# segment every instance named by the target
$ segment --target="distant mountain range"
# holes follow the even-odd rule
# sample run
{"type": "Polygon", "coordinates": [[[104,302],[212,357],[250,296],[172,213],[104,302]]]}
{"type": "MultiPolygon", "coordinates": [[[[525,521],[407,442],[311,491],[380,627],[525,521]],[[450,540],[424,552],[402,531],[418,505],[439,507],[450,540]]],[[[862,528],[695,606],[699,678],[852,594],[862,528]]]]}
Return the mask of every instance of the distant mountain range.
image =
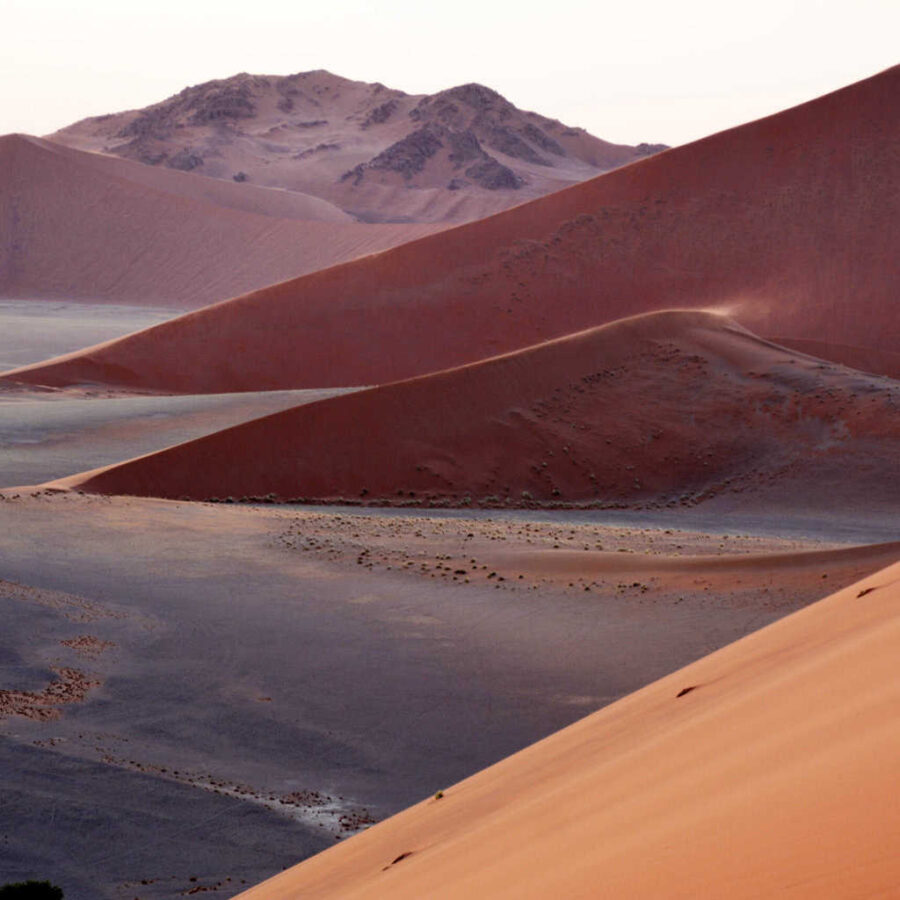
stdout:
{"type": "Polygon", "coordinates": [[[319,70],[284,77],[242,74],[188,88],[163,101],[142,109],[85,119],[48,136],[53,142],[230,181],[297,191],[322,198],[364,222],[445,222],[472,220],[551,192],[665,149],[663,144],[616,145],[536,113],[521,111],[495,91],[478,84],[466,84],[431,95],[411,95],[374,83],[356,82],[319,70]]]}

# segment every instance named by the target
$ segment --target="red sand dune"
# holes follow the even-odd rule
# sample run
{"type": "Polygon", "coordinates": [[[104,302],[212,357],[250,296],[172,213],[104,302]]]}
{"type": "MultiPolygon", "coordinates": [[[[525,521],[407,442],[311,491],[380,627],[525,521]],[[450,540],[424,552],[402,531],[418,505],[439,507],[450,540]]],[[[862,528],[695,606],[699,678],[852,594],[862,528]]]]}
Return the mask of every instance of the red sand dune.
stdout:
{"type": "Polygon", "coordinates": [[[900,565],[895,565],[676,672],[448,789],[441,798],[428,800],[239,895],[244,900],[311,900],[367,898],[574,898],[832,898],[895,897],[900,877],[900,803],[895,786],[900,775],[900,701],[895,670],[900,648],[900,565]]]}
{"type": "Polygon", "coordinates": [[[480,363],[333,398],[265,417],[161,452],[58,482],[92,492],[199,499],[275,495],[281,498],[352,499],[380,502],[592,502],[691,504],[722,493],[742,492],[744,504],[762,496],[800,508],[834,503],[880,505],[900,502],[900,385],[887,378],[867,375],[794,353],[760,340],[722,315],[698,311],[668,311],[631,318],[480,363]]]}
{"type": "Polygon", "coordinates": [[[900,121],[896,114],[900,66],[789,111],[666,152],[516,208],[391,250],[235,299],[122,340],[16,372],[15,380],[55,385],[91,382],[182,392],[375,384],[462,364],[640,312],[669,307],[724,307],[758,334],[859,348],[878,368],[900,344],[900,318],[896,314],[900,244],[900,121]]]}
{"type": "Polygon", "coordinates": [[[13,135],[0,138],[0,297],[28,299],[41,298],[163,304],[195,308],[221,298],[391,246],[435,230],[434,226],[372,226],[359,224],[335,206],[316,197],[209,179],[170,170],[158,170],[129,161],[71,149],[35,138],[13,135]]]}

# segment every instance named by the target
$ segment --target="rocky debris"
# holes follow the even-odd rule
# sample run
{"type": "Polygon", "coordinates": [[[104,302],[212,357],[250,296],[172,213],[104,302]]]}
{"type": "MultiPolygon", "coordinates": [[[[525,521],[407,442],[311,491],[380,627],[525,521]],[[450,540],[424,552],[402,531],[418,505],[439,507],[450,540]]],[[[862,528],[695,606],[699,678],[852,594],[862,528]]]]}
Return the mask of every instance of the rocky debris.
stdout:
{"type": "Polygon", "coordinates": [[[60,640],[60,644],[73,650],[80,655],[93,659],[97,658],[107,650],[116,646],[114,642],[100,639],[94,635],[84,634],[72,638],[60,640]]]}
{"type": "Polygon", "coordinates": [[[117,137],[122,138],[134,137],[138,138],[149,137],[161,137],[168,136],[170,128],[162,111],[152,107],[140,114],[134,119],[128,123],[117,133],[117,137]]]}
{"type": "Polygon", "coordinates": [[[341,147],[340,143],[321,143],[316,146],[302,151],[294,155],[292,158],[298,160],[306,159],[315,154],[327,151],[337,150],[341,147]]]}
{"type": "Polygon", "coordinates": [[[158,165],[165,161],[168,157],[168,152],[162,149],[154,149],[138,139],[126,145],[115,148],[115,152],[119,154],[139,161],[147,165],[158,165]]]}
{"type": "Polygon", "coordinates": [[[551,162],[542,156],[535,147],[558,156],[566,156],[565,150],[539,127],[531,122],[516,123],[516,118],[521,122],[524,117],[512,104],[495,91],[475,83],[459,86],[422,99],[408,114],[414,122],[437,125],[451,132],[468,133],[483,144],[512,158],[538,165],[551,166],[551,162]]]}
{"type": "Polygon", "coordinates": [[[0,690],[0,719],[12,716],[18,716],[38,720],[47,720],[57,718],[61,714],[59,706],[83,702],[91,689],[98,686],[101,682],[90,678],[78,669],[63,667],[52,669],[59,676],[41,691],[0,690]]]}
{"type": "Polygon", "coordinates": [[[172,98],[143,110],[120,130],[117,136],[121,138],[155,138],[163,140],[171,136],[176,128],[186,125],[199,125],[250,118],[256,116],[256,107],[253,101],[254,91],[269,85],[268,79],[243,74],[227,80],[210,82],[186,88],[172,98]]]}
{"type": "Polygon", "coordinates": [[[381,104],[370,111],[360,126],[361,129],[366,129],[372,126],[384,123],[390,118],[397,109],[399,104],[396,99],[392,99],[381,104]]]}
{"type": "Polygon", "coordinates": [[[516,108],[497,92],[483,85],[476,83],[469,83],[446,90],[435,95],[433,99],[436,105],[456,101],[482,114],[492,113],[496,118],[503,119],[516,112],[516,108]]]}
{"type": "Polygon", "coordinates": [[[456,87],[422,99],[408,114],[413,121],[435,121],[447,127],[460,130],[470,127],[476,120],[480,124],[487,122],[501,122],[513,115],[516,111],[515,107],[496,92],[484,86],[473,83],[456,87]]]}
{"type": "Polygon", "coordinates": [[[450,147],[449,159],[454,162],[456,168],[460,168],[465,163],[484,158],[486,155],[474,133],[468,129],[461,132],[446,132],[446,140],[450,147]]]}
{"type": "Polygon", "coordinates": [[[190,118],[191,124],[204,124],[218,120],[227,119],[235,120],[239,119],[252,118],[256,115],[256,108],[250,96],[250,90],[247,84],[235,86],[228,86],[207,93],[190,101],[187,108],[195,110],[190,118]]]}
{"type": "Polygon", "coordinates": [[[460,178],[453,178],[447,185],[447,189],[451,191],[459,190],[469,186],[469,182],[464,179],[460,178]]]}
{"type": "Polygon", "coordinates": [[[540,128],[531,123],[526,123],[522,130],[523,136],[544,151],[560,156],[565,156],[566,152],[560,144],[548,135],[540,128]]]}
{"type": "Polygon", "coordinates": [[[526,181],[509,168],[503,165],[494,157],[488,156],[466,170],[465,175],[488,190],[509,189],[519,189],[526,181]]]}
{"type": "MultiPolygon", "coordinates": [[[[368,162],[359,165],[342,176],[340,181],[354,180],[355,186],[361,182],[367,170],[397,172],[408,181],[425,169],[429,160],[441,150],[447,148],[450,161],[457,170],[468,163],[473,163],[465,172],[466,176],[481,186],[491,190],[504,189],[518,189],[525,180],[484,151],[473,130],[456,131],[430,122],[392,145],[368,162]]],[[[458,189],[467,183],[459,180],[452,189],[458,189]]]]}
{"type": "Polygon", "coordinates": [[[355,184],[359,183],[366,169],[398,172],[407,180],[424,169],[427,161],[437,153],[444,145],[440,138],[440,130],[430,126],[424,126],[384,150],[369,161],[356,167],[343,175],[341,182],[355,176],[355,184]]]}
{"type": "Polygon", "coordinates": [[[521,136],[506,126],[495,126],[488,131],[487,144],[492,148],[510,157],[543,166],[548,166],[552,165],[549,161],[539,155],[530,144],[525,141],[521,136]]]}
{"type": "Polygon", "coordinates": [[[669,146],[661,143],[656,144],[644,143],[643,142],[635,146],[635,152],[641,156],[650,156],[671,148],[669,146]]]}
{"type": "Polygon", "coordinates": [[[291,112],[294,108],[295,104],[293,98],[300,92],[295,86],[287,80],[277,82],[276,89],[281,96],[277,104],[277,108],[282,112],[287,113],[291,112]]]}
{"type": "Polygon", "coordinates": [[[204,161],[202,157],[192,151],[188,148],[184,148],[166,160],[166,165],[171,168],[186,172],[191,171],[203,165],[204,161]]]}

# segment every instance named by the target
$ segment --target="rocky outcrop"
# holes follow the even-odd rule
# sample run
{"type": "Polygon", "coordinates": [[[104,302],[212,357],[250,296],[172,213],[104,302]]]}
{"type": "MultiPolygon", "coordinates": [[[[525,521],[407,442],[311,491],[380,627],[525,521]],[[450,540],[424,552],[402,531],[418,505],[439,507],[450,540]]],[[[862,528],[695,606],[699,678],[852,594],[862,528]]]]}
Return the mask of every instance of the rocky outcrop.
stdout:
{"type": "Polygon", "coordinates": [[[183,171],[191,171],[203,165],[204,161],[202,157],[192,152],[186,147],[166,160],[166,166],[183,171]]]}
{"type": "Polygon", "coordinates": [[[363,130],[375,125],[382,124],[390,119],[397,109],[399,105],[397,99],[391,99],[377,106],[370,111],[360,126],[363,130]]]}
{"type": "Polygon", "coordinates": [[[487,142],[490,147],[512,158],[539,165],[548,166],[553,165],[548,160],[538,154],[533,147],[511,128],[499,125],[488,128],[487,135],[487,142]]]}
{"type": "Polygon", "coordinates": [[[663,151],[670,149],[669,145],[658,143],[642,143],[635,146],[636,153],[641,156],[650,156],[663,151]]]}
{"type": "MultiPolygon", "coordinates": [[[[471,181],[490,190],[519,188],[525,180],[485,151],[472,130],[456,131],[430,122],[392,145],[368,162],[360,165],[342,175],[341,181],[353,180],[354,184],[360,184],[367,171],[385,171],[398,173],[407,181],[424,171],[430,160],[443,150],[447,150],[447,158],[457,170],[470,163],[464,174],[471,181]]],[[[466,186],[467,182],[454,177],[451,189],[456,190],[466,186]]]]}
{"type": "Polygon", "coordinates": [[[268,85],[267,79],[244,75],[223,81],[215,81],[187,88],[168,100],[150,107],[142,111],[118,132],[118,138],[163,139],[170,137],[177,127],[187,125],[201,125],[219,122],[253,118],[256,114],[256,106],[253,99],[254,89],[268,85]]]}
{"type": "Polygon", "coordinates": [[[487,190],[517,189],[525,183],[524,179],[509,168],[498,162],[494,157],[485,156],[485,158],[466,170],[465,175],[487,190]]]}
{"type": "Polygon", "coordinates": [[[86,119],[58,132],[52,139],[79,149],[110,153],[151,165],[170,167],[230,181],[240,171],[258,185],[304,191],[334,204],[362,222],[389,222],[460,220],[493,212],[657,152],[663,145],[643,144],[638,148],[611,144],[534,112],[520,110],[496,91],[478,83],[466,83],[431,95],[409,95],[381,84],[352,81],[319,69],[286,76],[239,75],[190,87],[146,109],[86,119]],[[468,197],[440,198],[440,192],[469,189],[468,197]]]}
{"type": "Polygon", "coordinates": [[[359,166],[342,176],[342,181],[354,176],[358,184],[366,169],[397,172],[407,180],[424,169],[427,161],[437,153],[444,145],[440,137],[440,130],[428,125],[415,131],[393,144],[366,163],[359,166]]]}

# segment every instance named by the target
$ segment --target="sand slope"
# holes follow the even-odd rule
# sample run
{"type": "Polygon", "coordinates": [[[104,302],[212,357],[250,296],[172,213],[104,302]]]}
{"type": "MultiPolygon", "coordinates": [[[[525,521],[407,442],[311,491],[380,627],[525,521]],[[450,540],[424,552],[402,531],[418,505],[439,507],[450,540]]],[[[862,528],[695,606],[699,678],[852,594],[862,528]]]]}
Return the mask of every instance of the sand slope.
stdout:
{"type": "Polygon", "coordinates": [[[662,145],[618,146],[536,113],[519,110],[490,88],[476,84],[461,85],[432,95],[412,95],[377,84],[357,82],[320,70],[286,76],[238,75],[189,87],[172,97],[144,109],[85,119],[51,135],[51,139],[71,146],[114,154],[158,167],[180,169],[225,180],[301,191],[326,199],[366,221],[463,221],[479,218],[590,177],[662,149],[662,145]]]}
{"type": "Polygon", "coordinates": [[[165,304],[194,308],[228,296],[387,247],[434,229],[427,226],[370,226],[359,224],[335,206],[316,197],[196,177],[171,170],[157,170],[129,161],[75,150],[27,136],[11,135],[0,138],[0,298],[53,298],[165,304]]]}
{"type": "Polygon", "coordinates": [[[693,504],[721,493],[743,492],[745,504],[763,497],[798,508],[836,502],[873,507],[900,501],[900,383],[827,364],[762,341],[724,316],[698,311],[668,311],[631,318],[477,364],[338,397],[273,415],[158,453],[60,482],[87,491],[201,499],[275,494],[282,498],[411,502],[490,503],[573,502],[693,504]],[[828,478],[827,498],[818,486],[828,478]]]}
{"type": "Polygon", "coordinates": [[[879,368],[898,347],[900,320],[896,315],[900,156],[895,110],[900,84],[900,66],[799,107],[666,152],[500,214],[367,258],[260,291],[84,354],[19,373],[19,378],[53,384],[95,381],[188,392],[374,384],[464,363],[643,311],[676,306],[727,306],[740,322],[761,335],[854,347],[855,365],[873,348],[873,368],[879,368]]]}
{"type": "Polygon", "coordinates": [[[900,700],[894,672],[900,645],[900,568],[897,564],[669,676],[447,790],[442,800],[431,799],[239,896],[248,900],[341,897],[444,898],[467,897],[707,897],[864,898],[893,896],[900,875],[895,849],[900,838],[900,809],[893,786],[900,772],[900,700]]]}

